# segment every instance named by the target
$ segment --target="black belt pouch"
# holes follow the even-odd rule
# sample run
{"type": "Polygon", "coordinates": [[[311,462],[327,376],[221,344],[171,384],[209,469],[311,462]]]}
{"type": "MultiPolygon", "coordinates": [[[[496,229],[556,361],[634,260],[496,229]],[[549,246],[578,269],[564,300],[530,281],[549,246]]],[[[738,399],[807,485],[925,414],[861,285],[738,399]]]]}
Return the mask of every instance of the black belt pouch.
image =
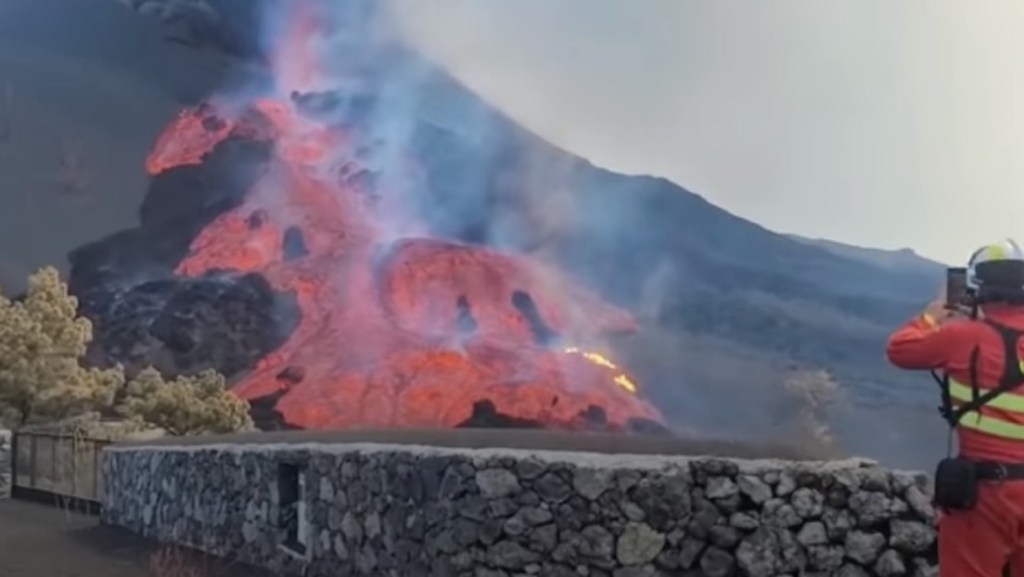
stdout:
{"type": "Polygon", "coordinates": [[[940,461],[937,467],[934,479],[935,483],[934,502],[939,507],[951,510],[968,510],[973,508],[977,501],[978,487],[978,478],[976,462],[959,458],[947,458],[940,461]]]}

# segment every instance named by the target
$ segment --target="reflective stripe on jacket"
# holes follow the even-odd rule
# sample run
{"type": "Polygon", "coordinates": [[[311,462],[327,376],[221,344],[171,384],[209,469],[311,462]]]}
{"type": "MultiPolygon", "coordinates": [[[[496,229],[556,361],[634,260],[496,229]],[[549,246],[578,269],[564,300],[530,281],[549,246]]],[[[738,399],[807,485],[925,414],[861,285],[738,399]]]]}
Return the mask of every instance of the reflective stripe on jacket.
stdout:
{"type": "MultiPolygon", "coordinates": [[[[996,387],[1001,379],[1004,367],[1004,343],[999,333],[991,327],[981,322],[965,320],[949,322],[939,327],[925,317],[918,317],[894,332],[888,341],[887,356],[892,363],[904,369],[945,371],[950,377],[950,393],[955,406],[972,399],[970,360],[974,348],[978,346],[977,383],[980,393],[996,387]]],[[[964,416],[958,429],[961,453],[968,457],[1008,462],[1024,462],[1024,388],[1001,395],[980,410],[964,416]]],[[[994,306],[986,306],[983,313],[991,320],[1024,333],[1024,307],[994,306]]],[[[1019,341],[1017,351],[1018,359],[1024,358],[1024,346],[1019,341]]]]}
{"type": "MultiPolygon", "coordinates": [[[[1012,393],[1004,393],[990,401],[978,411],[971,411],[965,414],[958,425],[992,435],[1024,441],[1024,425],[1017,424],[1017,420],[1005,420],[999,414],[1009,412],[1024,416],[1024,395],[1012,393]]],[[[970,386],[961,383],[951,378],[949,383],[950,389],[950,394],[954,407],[962,406],[972,399],[972,390],[970,386]]]]}

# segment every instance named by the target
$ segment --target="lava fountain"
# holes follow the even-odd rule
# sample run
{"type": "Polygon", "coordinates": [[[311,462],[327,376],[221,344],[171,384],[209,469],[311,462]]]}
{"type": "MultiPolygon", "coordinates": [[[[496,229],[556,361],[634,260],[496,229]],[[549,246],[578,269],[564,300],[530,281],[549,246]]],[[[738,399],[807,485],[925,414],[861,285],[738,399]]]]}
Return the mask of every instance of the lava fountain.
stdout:
{"type": "Polygon", "coordinates": [[[316,3],[293,2],[286,17],[287,29],[272,58],[275,88],[262,96],[229,106],[207,104],[182,111],[160,136],[146,163],[154,177],[180,166],[203,163],[209,153],[230,138],[273,143],[273,157],[240,206],[221,214],[192,241],[189,254],[179,263],[174,274],[194,278],[212,271],[262,274],[276,291],[294,293],[302,316],[297,327],[282,346],[265,357],[232,390],[249,401],[271,401],[285,424],[299,428],[511,426],[626,431],[660,426],[664,419],[626,372],[605,356],[581,349],[579,344],[638,329],[629,314],[608,304],[547,266],[521,255],[419,235],[394,235],[395,221],[410,222],[400,178],[377,178],[383,170],[391,174],[416,174],[416,159],[392,154],[383,169],[372,153],[382,145],[354,104],[375,98],[374,74],[349,70],[327,72],[317,48],[332,33],[329,14],[318,14],[316,3]]]}

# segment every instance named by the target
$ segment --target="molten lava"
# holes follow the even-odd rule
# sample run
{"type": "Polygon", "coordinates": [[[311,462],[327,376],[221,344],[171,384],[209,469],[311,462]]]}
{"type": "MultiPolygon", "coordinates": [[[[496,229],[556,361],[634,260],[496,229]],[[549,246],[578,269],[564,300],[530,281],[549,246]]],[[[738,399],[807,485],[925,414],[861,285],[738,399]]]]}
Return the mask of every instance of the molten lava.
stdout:
{"type": "MultiPolygon", "coordinates": [[[[265,173],[240,206],[221,215],[193,240],[190,254],[176,267],[178,275],[197,276],[213,270],[261,273],[276,291],[294,292],[301,312],[301,322],[284,345],[263,359],[233,390],[245,399],[278,398],[275,408],[288,424],[302,428],[397,427],[455,427],[472,421],[482,405],[512,419],[552,428],[625,430],[638,422],[663,422],[660,413],[640,396],[638,387],[620,367],[601,355],[580,350],[575,344],[610,334],[636,331],[632,317],[526,257],[433,238],[409,238],[386,242],[377,197],[392,194],[350,177],[366,170],[358,160],[359,136],[344,126],[321,124],[305,116],[292,97],[278,96],[253,102],[246,114],[228,119],[209,104],[182,112],[158,140],[146,163],[153,176],[177,166],[200,163],[221,141],[233,136],[274,142],[275,153],[265,173]]],[[[287,61],[304,63],[288,75],[307,86],[315,76],[315,60],[302,60],[302,42],[292,40],[282,52],[287,61]]],[[[293,32],[309,28],[296,19],[293,32]]]]}
{"type": "MultiPolygon", "coordinates": [[[[576,347],[570,347],[564,350],[566,353],[582,355],[586,359],[595,364],[606,368],[612,371],[618,372],[619,370],[618,366],[602,355],[598,353],[590,351],[582,351],[576,347]]],[[[631,393],[637,393],[637,385],[624,373],[619,372],[613,380],[614,383],[631,393]]]]}

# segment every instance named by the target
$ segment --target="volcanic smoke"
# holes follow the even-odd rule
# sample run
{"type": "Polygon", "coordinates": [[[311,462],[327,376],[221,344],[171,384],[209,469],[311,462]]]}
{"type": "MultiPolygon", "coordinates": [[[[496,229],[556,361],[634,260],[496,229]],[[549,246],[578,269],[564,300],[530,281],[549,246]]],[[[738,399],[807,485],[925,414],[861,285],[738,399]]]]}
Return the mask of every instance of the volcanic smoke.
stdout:
{"type": "MultiPolygon", "coordinates": [[[[337,8],[320,13],[315,2],[288,2],[284,32],[271,58],[275,89],[233,107],[210,103],[182,111],[160,136],[146,163],[153,177],[177,167],[202,163],[209,152],[229,138],[273,143],[274,154],[262,176],[237,208],[221,214],[192,241],[190,252],[178,265],[175,274],[194,278],[212,271],[262,274],[276,291],[294,293],[302,315],[297,328],[280,348],[266,356],[232,390],[246,400],[276,399],[275,409],[289,426],[319,429],[366,427],[447,427],[505,423],[561,429],[634,430],[664,422],[658,410],[642,398],[639,386],[610,359],[579,347],[609,334],[634,332],[637,326],[629,314],[608,304],[551,269],[524,256],[422,235],[395,235],[395,222],[408,222],[411,205],[398,175],[416,175],[416,159],[392,154],[383,170],[373,151],[396,143],[381,142],[362,106],[380,97],[379,70],[337,65],[351,55],[332,53],[330,68],[321,54],[334,38],[353,32],[335,19],[337,8]]],[[[365,55],[351,58],[365,65],[365,55]]]]}

